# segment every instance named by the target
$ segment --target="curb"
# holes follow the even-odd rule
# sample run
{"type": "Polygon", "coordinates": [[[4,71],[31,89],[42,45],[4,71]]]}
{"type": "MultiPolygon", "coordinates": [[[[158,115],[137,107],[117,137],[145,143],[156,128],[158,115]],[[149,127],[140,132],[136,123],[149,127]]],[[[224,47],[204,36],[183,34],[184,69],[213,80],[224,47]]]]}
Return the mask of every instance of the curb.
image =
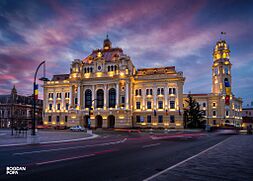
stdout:
{"type": "MultiPolygon", "coordinates": [[[[60,140],[56,141],[58,140],[52,141],[46,141],[38,143],[38,145],[41,144],[48,144],[59,143],[74,142],[87,140],[94,139],[100,136],[96,135],[97,134],[92,134],[92,136],[83,138],[70,139],[66,140],[60,140]]],[[[17,146],[32,145],[34,144],[22,143],[18,143],[16,144],[12,144],[0,145],[0,147],[6,147],[17,146]]]]}

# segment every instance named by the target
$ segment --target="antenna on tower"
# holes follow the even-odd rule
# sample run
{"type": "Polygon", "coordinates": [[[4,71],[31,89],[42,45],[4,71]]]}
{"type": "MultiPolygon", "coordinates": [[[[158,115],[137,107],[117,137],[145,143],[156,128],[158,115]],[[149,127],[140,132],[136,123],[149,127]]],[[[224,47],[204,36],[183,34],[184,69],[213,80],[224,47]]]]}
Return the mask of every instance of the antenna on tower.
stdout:
{"type": "Polygon", "coordinates": [[[227,32],[221,32],[220,36],[220,40],[222,40],[223,39],[224,41],[226,33],[227,32]]]}

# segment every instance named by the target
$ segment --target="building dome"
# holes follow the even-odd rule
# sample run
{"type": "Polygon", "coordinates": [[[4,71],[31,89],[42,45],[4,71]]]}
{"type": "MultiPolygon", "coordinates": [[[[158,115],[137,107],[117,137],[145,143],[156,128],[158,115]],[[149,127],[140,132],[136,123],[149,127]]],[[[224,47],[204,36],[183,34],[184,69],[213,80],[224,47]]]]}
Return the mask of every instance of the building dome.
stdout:
{"type": "Polygon", "coordinates": [[[111,49],[112,44],[108,37],[108,35],[107,35],[105,40],[104,41],[103,48],[104,50],[108,50],[111,49]]]}

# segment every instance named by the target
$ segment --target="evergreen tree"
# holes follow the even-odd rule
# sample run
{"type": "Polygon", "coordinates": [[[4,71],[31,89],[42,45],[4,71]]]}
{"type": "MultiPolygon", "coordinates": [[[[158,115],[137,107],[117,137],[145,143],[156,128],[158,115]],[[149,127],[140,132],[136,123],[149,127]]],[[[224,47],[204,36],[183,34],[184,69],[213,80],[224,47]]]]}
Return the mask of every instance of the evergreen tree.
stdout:
{"type": "Polygon", "coordinates": [[[200,128],[201,126],[202,121],[203,117],[203,111],[200,110],[200,106],[198,102],[194,99],[192,97],[189,93],[186,102],[188,104],[187,108],[184,109],[184,127],[187,128],[200,128]]]}

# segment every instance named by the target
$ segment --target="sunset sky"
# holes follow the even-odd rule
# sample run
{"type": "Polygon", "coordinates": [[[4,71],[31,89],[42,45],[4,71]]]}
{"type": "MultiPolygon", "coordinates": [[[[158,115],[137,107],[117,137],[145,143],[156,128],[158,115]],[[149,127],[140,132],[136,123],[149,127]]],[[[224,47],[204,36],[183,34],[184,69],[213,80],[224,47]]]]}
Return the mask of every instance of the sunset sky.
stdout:
{"type": "Polygon", "coordinates": [[[186,78],[184,93],[209,93],[211,89],[211,78],[212,50],[222,31],[227,33],[225,38],[231,49],[232,77],[232,90],[235,95],[243,98],[247,102],[253,95],[253,1],[227,0],[212,0],[208,1],[202,0],[149,0],[143,1],[131,0],[93,0],[89,1],[83,0],[78,1],[34,0],[0,0],[0,94],[8,94],[15,83],[19,94],[27,95],[32,93],[32,85],[34,72],[37,66],[41,61],[46,60],[47,64],[47,75],[50,79],[53,74],[69,73],[71,61],[77,58],[81,59],[87,56],[94,49],[101,48],[107,33],[114,47],[121,47],[128,56],[129,54],[136,68],[168,66],[176,66],[176,71],[183,71],[186,78]]]}

